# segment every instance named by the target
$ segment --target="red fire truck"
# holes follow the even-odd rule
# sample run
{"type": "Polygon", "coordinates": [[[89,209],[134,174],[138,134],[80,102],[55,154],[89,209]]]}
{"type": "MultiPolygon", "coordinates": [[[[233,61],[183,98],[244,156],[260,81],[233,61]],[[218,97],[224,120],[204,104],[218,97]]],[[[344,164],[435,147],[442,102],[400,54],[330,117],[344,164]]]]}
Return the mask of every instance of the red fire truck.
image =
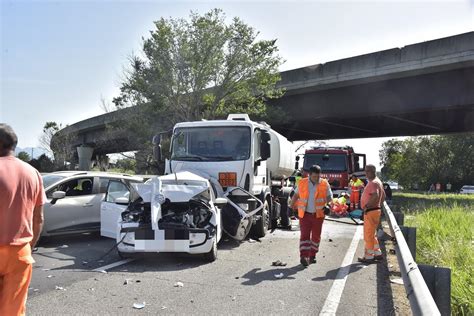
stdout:
{"type": "Polygon", "coordinates": [[[348,146],[342,147],[314,147],[305,151],[303,169],[303,176],[307,176],[307,172],[311,166],[316,164],[320,166],[322,170],[322,177],[328,179],[334,196],[338,195],[342,192],[347,192],[350,179],[350,177],[354,172],[360,179],[365,179],[365,175],[364,171],[366,163],[366,155],[355,153],[353,148],[348,146]]]}

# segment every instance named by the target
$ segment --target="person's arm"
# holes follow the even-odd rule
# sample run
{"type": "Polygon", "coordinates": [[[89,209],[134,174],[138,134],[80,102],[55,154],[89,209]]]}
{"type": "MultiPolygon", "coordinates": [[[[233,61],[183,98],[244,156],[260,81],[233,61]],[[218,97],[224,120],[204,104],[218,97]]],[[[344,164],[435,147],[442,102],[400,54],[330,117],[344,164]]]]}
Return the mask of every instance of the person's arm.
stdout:
{"type": "Polygon", "coordinates": [[[291,197],[290,208],[293,209],[295,208],[295,205],[298,199],[299,199],[299,195],[297,191],[296,191],[292,198],[291,197]]]}
{"type": "Polygon", "coordinates": [[[331,188],[328,182],[327,187],[327,193],[326,202],[329,203],[332,201],[333,195],[331,188]]]}
{"type": "Polygon", "coordinates": [[[43,213],[43,205],[39,205],[34,208],[33,213],[33,238],[31,242],[30,241],[31,248],[34,248],[40,237],[43,227],[44,218],[43,213]]]}

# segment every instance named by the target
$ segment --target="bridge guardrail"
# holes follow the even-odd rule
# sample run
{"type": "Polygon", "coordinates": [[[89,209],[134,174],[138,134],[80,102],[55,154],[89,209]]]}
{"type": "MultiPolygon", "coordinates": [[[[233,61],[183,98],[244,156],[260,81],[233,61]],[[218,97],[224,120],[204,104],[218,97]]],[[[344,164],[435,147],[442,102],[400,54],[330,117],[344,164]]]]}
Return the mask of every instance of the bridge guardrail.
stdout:
{"type": "Polygon", "coordinates": [[[414,259],[406,241],[402,231],[397,222],[393,213],[387,203],[384,201],[384,212],[391,231],[396,240],[396,252],[401,274],[405,288],[410,304],[413,315],[427,315],[432,316],[441,315],[441,314],[422,275],[420,270],[414,259]]]}

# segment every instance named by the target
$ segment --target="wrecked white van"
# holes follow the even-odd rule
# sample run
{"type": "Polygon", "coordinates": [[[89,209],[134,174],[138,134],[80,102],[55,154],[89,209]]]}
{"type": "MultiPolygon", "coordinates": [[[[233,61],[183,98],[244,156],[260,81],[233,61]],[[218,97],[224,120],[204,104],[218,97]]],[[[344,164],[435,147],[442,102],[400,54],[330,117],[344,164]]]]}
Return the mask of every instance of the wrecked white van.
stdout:
{"type": "Polygon", "coordinates": [[[183,252],[193,254],[203,254],[207,260],[214,261],[217,256],[217,244],[220,240],[224,232],[232,238],[240,241],[246,238],[254,221],[258,219],[256,214],[261,210],[263,206],[259,199],[239,187],[229,187],[225,192],[217,181],[186,171],[159,177],[150,180],[144,184],[135,184],[123,198],[114,189],[109,187],[107,195],[114,195],[113,199],[106,197],[101,209],[101,231],[103,236],[112,237],[110,233],[113,229],[111,225],[115,225],[117,248],[121,256],[139,252],[183,252]]]}

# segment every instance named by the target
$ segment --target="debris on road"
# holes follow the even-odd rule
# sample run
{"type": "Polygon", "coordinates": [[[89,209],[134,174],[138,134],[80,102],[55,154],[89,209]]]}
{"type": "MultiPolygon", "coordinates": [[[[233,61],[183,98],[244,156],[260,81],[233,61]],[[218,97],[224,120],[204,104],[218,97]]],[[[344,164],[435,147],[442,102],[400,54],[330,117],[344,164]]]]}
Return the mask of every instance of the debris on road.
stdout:
{"type": "Polygon", "coordinates": [[[328,242],[329,240],[329,242],[333,242],[333,240],[329,238],[328,242]]]}
{"type": "Polygon", "coordinates": [[[240,277],[236,276],[235,279],[240,279],[240,277]]]}
{"type": "Polygon", "coordinates": [[[55,276],[52,275],[48,275],[47,278],[51,278],[55,276]]]}
{"type": "Polygon", "coordinates": [[[146,305],[146,303],[144,302],[142,303],[134,303],[133,306],[134,309],[143,309],[146,305]]]}
{"type": "Polygon", "coordinates": [[[63,245],[57,248],[63,249],[66,248],[70,247],[69,246],[65,244],[66,245],[63,245]]]}
{"type": "Polygon", "coordinates": [[[55,288],[57,290],[61,290],[65,291],[67,290],[63,287],[59,286],[56,285],[55,288]]]}
{"type": "Polygon", "coordinates": [[[272,262],[272,266],[285,266],[288,264],[285,262],[283,262],[279,260],[272,262]]]}
{"type": "Polygon", "coordinates": [[[89,263],[86,261],[82,261],[82,265],[87,265],[89,263]]]}
{"type": "Polygon", "coordinates": [[[141,282],[141,280],[137,280],[134,282],[139,283],[141,282]]]}
{"type": "Polygon", "coordinates": [[[184,287],[184,284],[181,282],[176,282],[174,285],[174,287],[184,287]]]}
{"type": "Polygon", "coordinates": [[[275,276],[274,274],[275,278],[280,279],[284,277],[284,274],[282,273],[278,274],[275,274],[275,276]]]}
{"type": "Polygon", "coordinates": [[[42,271],[49,271],[52,269],[47,268],[43,268],[42,271]]]}
{"type": "Polygon", "coordinates": [[[88,291],[92,291],[91,292],[96,290],[94,289],[96,288],[89,288],[88,291]]]}
{"type": "Polygon", "coordinates": [[[397,254],[396,253],[395,249],[391,249],[390,248],[389,253],[395,255],[393,254],[397,254]]]}
{"type": "Polygon", "coordinates": [[[107,274],[107,271],[105,270],[98,270],[96,271],[102,273],[107,274]]]}
{"type": "Polygon", "coordinates": [[[33,292],[38,292],[40,290],[38,289],[33,289],[33,292]]]}
{"type": "Polygon", "coordinates": [[[168,308],[166,306],[162,306],[161,309],[162,310],[164,310],[168,308]]]}
{"type": "Polygon", "coordinates": [[[124,285],[128,285],[130,283],[131,279],[125,279],[124,283],[122,284],[124,285]]]}
{"type": "Polygon", "coordinates": [[[391,279],[390,282],[394,284],[396,284],[403,285],[404,283],[403,284],[403,279],[399,278],[397,279],[391,279]]]}

